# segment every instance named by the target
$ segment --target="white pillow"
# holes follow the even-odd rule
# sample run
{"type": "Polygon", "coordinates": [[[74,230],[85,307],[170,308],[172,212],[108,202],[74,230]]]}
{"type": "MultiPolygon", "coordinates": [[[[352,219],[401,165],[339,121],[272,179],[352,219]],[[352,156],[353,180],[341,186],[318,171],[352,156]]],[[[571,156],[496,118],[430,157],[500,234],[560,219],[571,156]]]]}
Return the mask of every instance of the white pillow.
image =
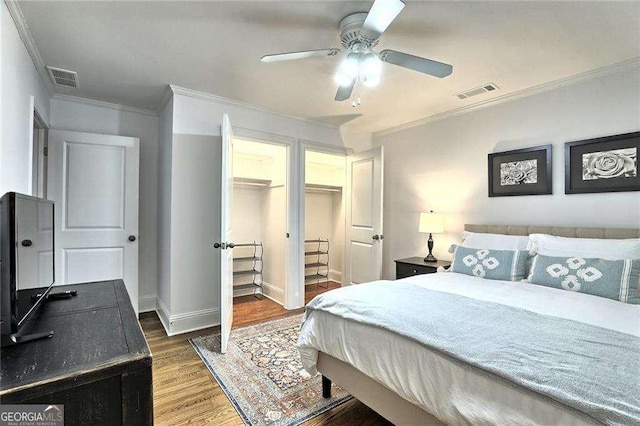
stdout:
{"type": "Polygon", "coordinates": [[[530,251],[549,256],[570,257],[597,258],[609,260],[636,259],[640,259],[640,238],[636,239],[601,239],[579,238],[570,238],[554,236],[545,234],[531,234],[529,237],[531,241],[530,251]]]}
{"type": "Polygon", "coordinates": [[[484,233],[476,233],[465,231],[463,233],[463,247],[482,249],[505,250],[509,250],[513,251],[520,250],[529,250],[529,236],[520,236],[484,233]]]}

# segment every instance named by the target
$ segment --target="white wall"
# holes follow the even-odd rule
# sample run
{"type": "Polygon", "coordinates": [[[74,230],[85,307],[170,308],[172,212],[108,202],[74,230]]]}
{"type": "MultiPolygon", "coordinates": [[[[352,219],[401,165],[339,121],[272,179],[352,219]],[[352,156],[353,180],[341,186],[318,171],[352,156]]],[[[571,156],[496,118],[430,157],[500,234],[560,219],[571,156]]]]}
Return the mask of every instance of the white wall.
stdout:
{"type": "Polygon", "coordinates": [[[2,107],[0,119],[0,196],[9,190],[29,194],[31,189],[32,138],[33,114],[33,107],[37,110],[43,120],[48,124],[50,115],[49,101],[50,95],[46,88],[41,81],[33,63],[19,35],[16,27],[4,2],[2,2],[0,34],[1,52],[1,95],[0,103],[2,107]]]}
{"type": "MultiPolygon", "coordinates": [[[[171,316],[203,311],[212,316],[219,315],[219,251],[213,249],[213,244],[220,241],[220,218],[221,204],[219,196],[220,178],[220,137],[174,133],[178,126],[174,116],[174,128],[172,152],[171,201],[171,301],[168,307],[171,316]]],[[[178,102],[174,96],[174,106],[178,102]]]]}
{"type": "Polygon", "coordinates": [[[250,243],[255,241],[259,242],[263,240],[262,209],[264,187],[258,187],[234,185],[232,213],[233,239],[233,243],[250,243]]]}
{"type": "Polygon", "coordinates": [[[343,203],[343,192],[332,194],[333,202],[332,201],[333,210],[332,214],[333,218],[333,232],[330,238],[331,242],[330,251],[330,278],[335,281],[342,283],[343,269],[344,251],[345,239],[344,241],[345,227],[345,215],[343,203]]]}
{"type": "Polygon", "coordinates": [[[383,145],[385,150],[384,215],[384,278],[394,278],[393,260],[409,256],[422,256],[425,252],[425,235],[417,233],[419,213],[434,210],[445,214],[446,235],[435,235],[435,257],[449,259],[447,249],[451,242],[459,242],[464,223],[525,224],[576,226],[640,227],[640,192],[564,195],[564,143],[579,140],[640,130],[640,73],[637,68],[512,101],[374,138],[374,146],[383,145]],[[488,198],[487,193],[487,153],[553,143],[553,195],[488,198]]]}
{"type": "Polygon", "coordinates": [[[172,260],[171,251],[171,201],[172,167],[173,119],[173,101],[171,97],[166,103],[159,116],[158,133],[158,168],[157,239],[158,250],[157,255],[157,285],[158,311],[164,324],[168,327],[170,313],[167,308],[171,305],[171,264],[172,260]]]}
{"type": "Polygon", "coordinates": [[[307,191],[305,194],[305,239],[331,239],[333,235],[334,222],[333,213],[333,194],[329,192],[317,192],[307,191]]]}
{"type": "Polygon", "coordinates": [[[157,255],[158,251],[157,238],[158,172],[158,115],[141,112],[113,105],[96,103],[55,95],[51,100],[51,127],[55,129],[124,136],[136,137],[140,139],[139,218],[139,285],[138,289],[139,299],[144,302],[139,304],[143,309],[148,300],[153,301],[151,308],[155,308],[155,302],[157,282],[157,255]]]}
{"type": "Polygon", "coordinates": [[[262,208],[263,214],[262,220],[264,252],[264,293],[279,303],[284,304],[284,289],[285,285],[287,260],[286,253],[286,246],[287,240],[285,236],[287,223],[286,206],[286,186],[278,186],[265,189],[263,195],[263,204],[262,208]]]}
{"type": "Polygon", "coordinates": [[[242,178],[272,180],[271,173],[271,160],[267,157],[254,156],[250,157],[234,154],[233,165],[233,171],[234,177],[242,178]]]}

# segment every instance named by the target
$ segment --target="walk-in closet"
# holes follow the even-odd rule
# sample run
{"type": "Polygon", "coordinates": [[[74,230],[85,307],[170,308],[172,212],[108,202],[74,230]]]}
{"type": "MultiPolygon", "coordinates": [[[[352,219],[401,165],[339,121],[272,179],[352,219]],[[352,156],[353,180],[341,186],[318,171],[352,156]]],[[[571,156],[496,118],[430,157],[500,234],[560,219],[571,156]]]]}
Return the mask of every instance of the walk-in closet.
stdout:
{"type": "Polygon", "coordinates": [[[304,248],[305,288],[314,284],[322,288],[326,288],[332,283],[340,284],[342,280],[345,221],[344,211],[343,190],[345,183],[345,156],[306,150],[305,157],[305,238],[304,248]]]}
{"type": "Polygon", "coordinates": [[[260,298],[266,296],[283,303],[286,267],[285,255],[287,208],[287,147],[279,145],[236,139],[233,143],[233,168],[234,184],[232,200],[233,247],[233,277],[234,297],[245,296],[253,296],[260,298]]]}

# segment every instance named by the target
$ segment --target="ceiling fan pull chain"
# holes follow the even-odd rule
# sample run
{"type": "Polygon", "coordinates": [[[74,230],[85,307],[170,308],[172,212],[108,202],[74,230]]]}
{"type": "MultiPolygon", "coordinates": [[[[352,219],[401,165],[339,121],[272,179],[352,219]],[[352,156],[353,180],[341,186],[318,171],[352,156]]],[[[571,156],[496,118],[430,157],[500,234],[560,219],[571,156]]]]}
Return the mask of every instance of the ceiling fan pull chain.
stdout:
{"type": "Polygon", "coordinates": [[[361,95],[360,93],[361,87],[357,80],[356,85],[354,92],[354,99],[352,103],[352,107],[354,108],[360,106],[361,104],[361,95]]]}

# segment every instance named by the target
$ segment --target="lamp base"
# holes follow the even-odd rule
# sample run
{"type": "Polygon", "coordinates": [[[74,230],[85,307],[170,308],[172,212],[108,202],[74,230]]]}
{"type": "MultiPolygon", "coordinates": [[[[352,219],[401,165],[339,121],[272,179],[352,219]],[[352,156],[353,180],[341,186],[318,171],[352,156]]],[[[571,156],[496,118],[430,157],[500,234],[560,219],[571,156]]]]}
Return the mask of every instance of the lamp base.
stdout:
{"type": "Polygon", "coordinates": [[[423,262],[428,262],[432,263],[433,262],[437,262],[437,260],[430,252],[423,260],[425,261],[423,262]]]}

